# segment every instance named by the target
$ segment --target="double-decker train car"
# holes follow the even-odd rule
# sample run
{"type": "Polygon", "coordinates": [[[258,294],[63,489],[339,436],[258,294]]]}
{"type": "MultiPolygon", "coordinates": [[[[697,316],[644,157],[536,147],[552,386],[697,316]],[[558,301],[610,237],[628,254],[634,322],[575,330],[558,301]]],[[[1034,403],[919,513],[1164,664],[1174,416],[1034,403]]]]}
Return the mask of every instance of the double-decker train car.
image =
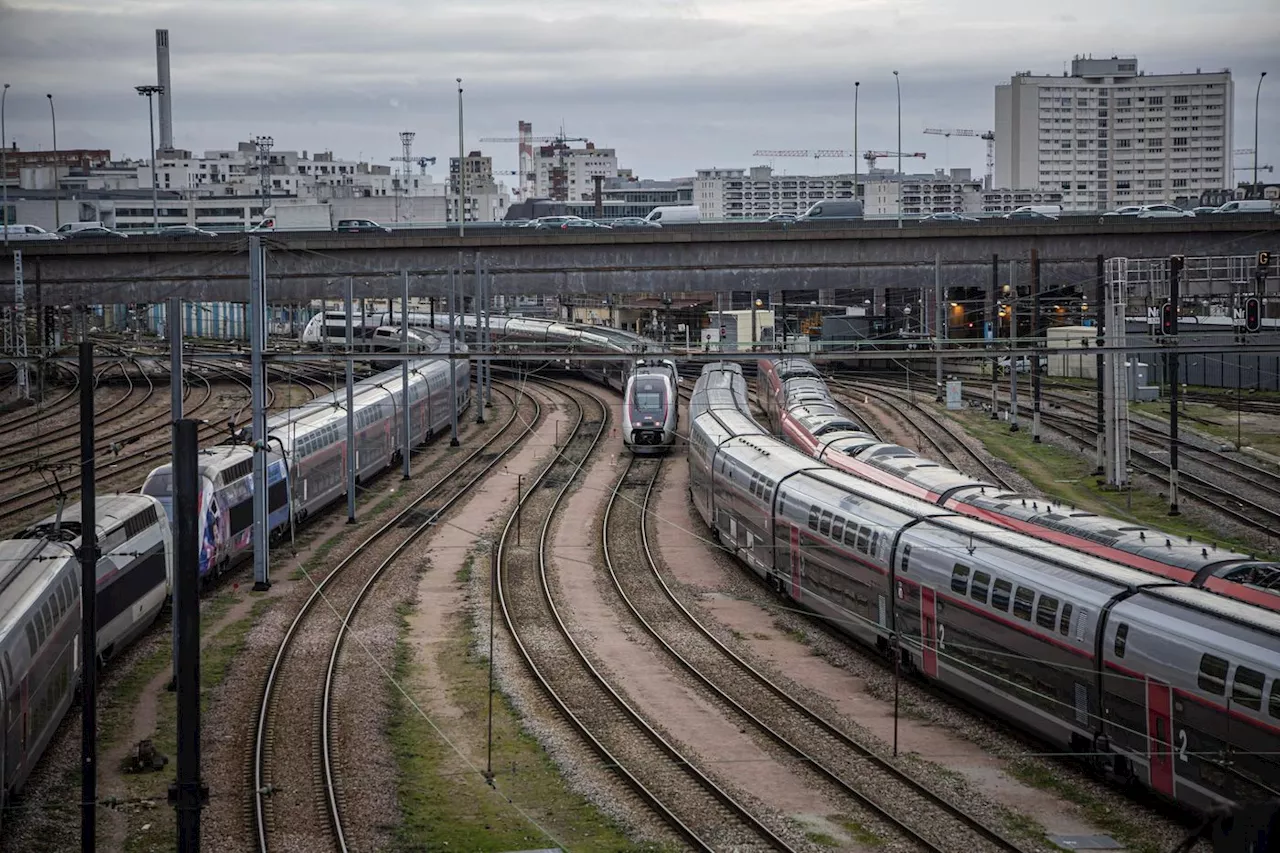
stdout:
{"type": "Polygon", "coordinates": [[[1144,786],[1196,810],[1266,799],[1280,794],[1280,614],[1032,537],[833,469],[762,431],[745,409],[746,388],[740,374],[711,364],[697,382],[689,408],[689,480],[693,503],[718,540],[779,593],[820,615],[852,638],[900,659],[909,669],[1062,750],[1076,751],[1120,779],[1144,786]]]}
{"type": "Polygon", "coordinates": [[[674,361],[668,359],[658,360],[639,359],[635,362],[626,385],[622,407],[622,429],[624,445],[637,454],[663,453],[669,451],[675,443],[679,417],[678,387],[680,380],[674,361]]]}
{"type": "Polygon", "coordinates": [[[1073,508],[1052,500],[1015,493],[1002,486],[977,479],[899,445],[881,442],[840,411],[818,370],[809,361],[797,358],[763,359],[759,362],[759,399],[773,429],[795,447],[826,464],[921,500],[1132,568],[1280,612],[1280,564],[1151,528],[1073,508]]]}
{"type": "MultiPolygon", "coordinates": [[[[21,789],[71,704],[80,677],[81,571],[78,552],[81,542],[81,505],[77,503],[24,531],[18,538],[0,542],[0,829],[12,797],[21,789]]],[[[118,654],[155,620],[168,595],[174,568],[174,550],[169,526],[158,500],[144,495],[124,494],[99,497],[95,503],[97,536],[101,556],[96,569],[97,645],[103,661],[118,654]]]]}
{"type": "MultiPolygon", "coordinates": [[[[202,579],[208,580],[236,566],[252,554],[253,495],[253,453],[247,445],[228,445],[200,450],[198,462],[198,508],[199,574],[202,579]]],[[[291,522],[288,475],[285,461],[277,452],[269,453],[267,464],[270,538],[276,541],[288,529],[291,522]]],[[[144,482],[141,492],[159,499],[169,519],[173,514],[173,466],[166,464],[152,470],[144,482]]]]}

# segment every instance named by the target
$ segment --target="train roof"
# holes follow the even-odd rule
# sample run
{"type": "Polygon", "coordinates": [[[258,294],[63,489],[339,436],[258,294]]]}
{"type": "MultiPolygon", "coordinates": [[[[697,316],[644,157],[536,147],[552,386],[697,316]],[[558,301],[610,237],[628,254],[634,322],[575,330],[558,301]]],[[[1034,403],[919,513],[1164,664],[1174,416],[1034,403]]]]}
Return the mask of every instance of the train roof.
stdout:
{"type": "MultiPolygon", "coordinates": [[[[98,496],[95,502],[96,514],[96,526],[100,535],[149,506],[157,508],[162,518],[164,514],[155,498],[137,492],[98,496]]],[[[82,505],[80,501],[63,508],[60,519],[57,513],[50,515],[22,531],[21,539],[44,538],[57,525],[65,528],[64,541],[70,541],[67,534],[72,538],[79,536],[82,505]]]]}
{"type": "Polygon", "coordinates": [[[918,454],[900,445],[886,443],[868,447],[858,454],[859,459],[891,472],[908,482],[941,495],[960,487],[987,488],[994,490],[1002,490],[1001,486],[974,478],[955,469],[918,454]]]}
{"type": "Polygon", "coordinates": [[[1156,599],[1167,601],[1200,613],[1259,631],[1280,639],[1280,614],[1239,600],[1204,590],[1185,586],[1163,586],[1144,590],[1144,594],[1156,599]]]}
{"type": "Polygon", "coordinates": [[[821,373],[813,363],[806,359],[794,357],[772,359],[774,370],[780,381],[784,382],[790,379],[798,377],[820,377],[821,373]]]}
{"type": "Polygon", "coordinates": [[[0,642],[10,632],[26,611],[22,603],[28,596],[38,592],[53,574],[54,570],[75,557],[69,545],[52,543],[42,538],[0,541],[0,642]]]}
{"type": "Polygon", "coordinates": [[[699,376],[704,376],[715,373],[735,373],[739,375],[743,373],[741,365],[735,362],[722,361],[718,362],[712,362],[704,365],[699,376]]]}

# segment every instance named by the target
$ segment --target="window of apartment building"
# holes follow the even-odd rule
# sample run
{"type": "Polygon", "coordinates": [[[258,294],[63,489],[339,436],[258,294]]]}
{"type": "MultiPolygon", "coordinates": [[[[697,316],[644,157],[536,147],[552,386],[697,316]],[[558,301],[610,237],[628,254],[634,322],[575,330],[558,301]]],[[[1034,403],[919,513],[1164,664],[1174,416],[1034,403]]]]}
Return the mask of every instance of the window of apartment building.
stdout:
{"type": "Polygon", "coordinates": [[[1174,95],[1173,98],[1173,102],[1175,105],[1184,104],[1188,104],[1188,96],[1184,95],[1174,95]]]}
{"type": "Polygon", "coordinates": [[[1175,188],[1185,188],[1187,185],[1187,179],[1183,178],[1176,178],[1172,180],[1172,186],[1175,188]]]}
{"type": "Polygon", "coordinates": [[[1087,140],[1080,139],[1082,140],[1077,140],[1077,149],[1083,149],[1087,147],[1087,140]]]}
{"type": "Polygon", "coordinates": [[[1163,149],[1161,145],[1155,145],[1147,149],[1149,153],[1162,153],[1163,149]]]}
{"type": "Polygon", "coordinates": [[[1150,189],[1163,189],[1163,179],[1152,179],[1147,181],[1147,187],[1150,189]]]}
{"type": "Polygon", "coordinates": [[[1127,107],[1131,105],[1131,98],[1127,97],[1116,99],[1116,106],[1127,107]]]}
{"type": "Polygon", "coordinates": [[[1087,185],[1082,183],[1080,183],[1076,185],[1076,189],[1079,191],[1083,191],[1087,189],[1087,185]]]}
{"type": "Polygon", "coordinates": [[[1132,141],[1128,139],[1116,139],[1116,148],[1130,148],[1132,141]]]}
{"type": "Polygon", "coordinates": [[[1188,137],[1174,137],[1172,141],[1174,147],[1179,148],[1186,147],[1188,142],[1188,137]]]}
{"type": "Polygon", "coordinates": [[[1147,99],[1148,106],[1159,106],[1163,105],[1163,96],[1152,96],[1147,99]]]}
{"type": "Polygon", "coordinates": [[[1118,180],[1116,183],[1116,190],[1126,190],[1130,189],[1130,181],[1126,180],[1120,181],[1118,180]]]}
{"type": "Polygon", "coordinates": [[[1066,149],[1071,149],[1071,143],[1068,139],[1061,142],[1061,148],[1066,149]]]}
{"type": "Polygon", "coordinates": [[[1067,182],[1061,182],[1061,189],[1066,191],[1070,190],[1071,185],[1069,181],[1067,182]]]}

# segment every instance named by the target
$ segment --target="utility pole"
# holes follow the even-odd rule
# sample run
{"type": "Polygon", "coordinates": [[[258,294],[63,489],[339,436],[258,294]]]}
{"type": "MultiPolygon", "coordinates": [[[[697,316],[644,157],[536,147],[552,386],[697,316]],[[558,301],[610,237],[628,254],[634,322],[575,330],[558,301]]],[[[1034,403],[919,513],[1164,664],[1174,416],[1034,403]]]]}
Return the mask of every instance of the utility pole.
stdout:
{"type": "Polygon", "coordinates": [[[1178,503],[1179,474],[1178,469],[1178,413],[1180,396],[1178,343],[1177,339],[1179,322],[1180,280],[1185,261],[1184,256],[1177,255],[1170,257],[1169,272],[1169,298],[1171,318],[1171,327],[1166,329],[1165,342],[1170,348],[1166,355],[1169,368],[1170,384],[1169,485],[1170,493],[1170,516],[1180,515],[1178,503]]]}
{"type": "Polygon", "coordinates": [[[346,347],[347,351],[346,370],[346,479],[348,524],[356,524],[356,484],[358,453],[355,436],[354,421],[354,360],[353,319],[354,283],[352,277],[348,277],[345,302],[346,326],[346,347]]]}
{"type": "Polygon", "coordinates": [[[1010,313],[1010,346],[1009,367],[1010,389],[1010,432],[1018,432],[1020,428],[1018,422],[1018,400],[1017,396],[1018,386],[1016,349],[1017,351],[1018,326],[1017,305],[1019,300],[1018,287],[1016,281],[1017,263],[1014,259],[1009,261],[1009,271],[1011,298],[1009,303],[1010,313]]]}
{"type": "Polygon", "coordinates": [[[45,95],[49,103],[51,115],[53,148],[53,172],[55,195],[55,229],[60,228],[60,182],[58,172],[58,149],[56,133],[56,114],[52,93],[45,95]]]}
{"type": "Polygon", "coordinates": [[[401,339],[402,343],[402,400],[404,437],[403,442],[403,470],[402,479],[408,481],[411,477],[412,423],[409,386],[410,382],[409,354],[409,320],[408,316],[410,272],[405,270],[403,276],[401,339]]]}
{"type": "Polygon", "coordinates": [[[96,836],[97,768],[97,630],[96,569],[99,558],[96,517],[95,444],[94,418],[93,345],[90,341],[79,344],[80,409],[81,543],[78,556],[81,570],[81,683],[82,705],[81,792],[81,853],[94,853],[96,836]]]}
{"type": "MultiPolygon", "coordinates": [[[[463,108],[463,89],[461,85],[461,78],[455,78],[458,85],[458,137],[459,153],[458,166],[459,170],[458,187],[458,213],[459,237],[464,236],[465,224],[466,178],[466,165],[464,139],[463,108]]],[[[459,277],[461,274],[461,267],[459,267],[459,277]]]]}
{"type": "Polygon", "coordinates": [[[1033,339],[1030,368],[1032,381],[1033,405],[1032,436],[1033,443],[1040,443],[1040,422],[1042,387],[1041,382],[1039,348],[1042,325],[1040,298],[1040,266],[1038,250],[1033,248],[1031,254],[1032,321],[1033,339]]]}
{"type": "Polygon", "coordinates": [[[481,280],[482,275],[480,257],[477,251],[475,259],[473,287],[473,313],[475,320],[475,334],[473,338],[476,353],[473,359],[474,365],[475,387],[473,404],[476,412],[476,424],[485,424],[483,401],[483,384],[481,360],[479,353],[481,346],[482,333],[481,314],[482,287],[481,280]]]}
{"type": "MultiPolygon", "coordinates": [[[[456,337],[457,331],[456,312],[456,281],[455,270],[450,267],[449,274],[450,293],[449,298],[449,326],[450,396],[451,430],[450,447],[459,447],[458,428],[458,402],[456,377],[457,361],[456,337]]],[[[460,276],[461,267],[459,264],[458,272],[460,276]]]]}
{"type": "Polygon", "coordinates": [[[1104,255],[1099,254],[1096,259],[1096,272],[1094,296],[1095,302],[1094,314],[1096,329],[1096,345],[1099,350],[1095,360],[1096,368],[1096,427],[1098,434],[1096,453],[1095,475],[1104,475],[1106,470],[1106,428],[1105,405],[1105,358],[1103,354],[1106,311],[1105,302],[1105,291],[1106,275],[1104,255]]]}
{"type": "Polygon", "coordinates": [[[250,263],[250,301],[247,322],[251,347],[252,454],[253,464],[253,520],[252,538],[255,592],[270,590],[268,540],[268,501],[266,439],[266,388],[263,359],[264,335],[263,318],[265,298],[265,250],[258,235],[250,235],[248,239],[250,263]]]}
{"type": "Polygon", "coordinates": [[[944,291],[942,283],[942,266],[940,253],[935,253],[935,285],[934,289],[935,311],[935,401],[940,403],[945,401],[945,388],[943,382],[943,358],[942,353],[944,337],[944,329],[946,322],[944,299],[944,291]]]}
{"type": "Polygon", "coordinates": [[[153,228],[155,232],[159,233],[157,159],[156,154],[154,120],[153,95],[164,93],[164,87],[160,85],[144,85],[134,87],[138,94],[146,97],[148,102],[149,118],[149,130],[151,142],[151,183],[153,207],[153,228]]]}
{"type": "MultiPolygon", "coordinates": [[[[997,308],[998,301],[999,275],[999,254],[992,254],[991,278],[986,315],[986,323],[984,330],[985,345],[989,351],[994,349],[994,343],[998,333],[999,312],[997,308]]],[[[998,395],[998,359],[993,353],[990,359],[991,381],[990,389],[991,403],[991,419],[998,419],[999,408],[998,395]]]]}
{"type": "MultiPolygon", "coordinates": [[[[409,180],[411,172],[411,163],[413,159],[411,154],[412,144],[416,134],[410,131],[401,131],[399,135],[402,147],[402,156],[397,159],[402,163],[401,174],[401,190],[406,198],[406,209],[409,213],[408,218],[412,222],[412,211],[409,190],[409,180]]],[[[402,221],[400,206],[400,193],[397,191],[395,198],[395,218],[397,222],[402,221]]]]}

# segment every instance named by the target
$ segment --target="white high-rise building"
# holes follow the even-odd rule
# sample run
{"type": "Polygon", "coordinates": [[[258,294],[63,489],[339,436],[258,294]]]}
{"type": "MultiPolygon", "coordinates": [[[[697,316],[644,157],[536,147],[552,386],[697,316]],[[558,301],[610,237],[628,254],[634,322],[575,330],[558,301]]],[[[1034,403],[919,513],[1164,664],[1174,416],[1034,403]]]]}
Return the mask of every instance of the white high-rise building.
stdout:
{"type": "Polygon", "coordinates": [[[1125,205],[1192,202],[1203,192],[1232,186],[1232,157],[1233,84],[1229,70],[1206,73],[1145,74],[1134,57],[1112,57],[1108,59],[1074,58],[1069,76],[1035,76],[1026,71],[995,87],[995,186],[1024,187],[1062,191],[1067,210],[1103,210],[1125,205]]]}
{"type": "Polygon", "coordinates": [[[596,148],[593,142],[587,142],[584,148],[571,148],[563,143],[541,146],[533,152],[535,180],[535,196],[560,200],[577,200],[585,193],[591,193],[594,189],[594,176],[599,175],[606,178],[619,177],[618,163],[615,149],[596,148]]]}

